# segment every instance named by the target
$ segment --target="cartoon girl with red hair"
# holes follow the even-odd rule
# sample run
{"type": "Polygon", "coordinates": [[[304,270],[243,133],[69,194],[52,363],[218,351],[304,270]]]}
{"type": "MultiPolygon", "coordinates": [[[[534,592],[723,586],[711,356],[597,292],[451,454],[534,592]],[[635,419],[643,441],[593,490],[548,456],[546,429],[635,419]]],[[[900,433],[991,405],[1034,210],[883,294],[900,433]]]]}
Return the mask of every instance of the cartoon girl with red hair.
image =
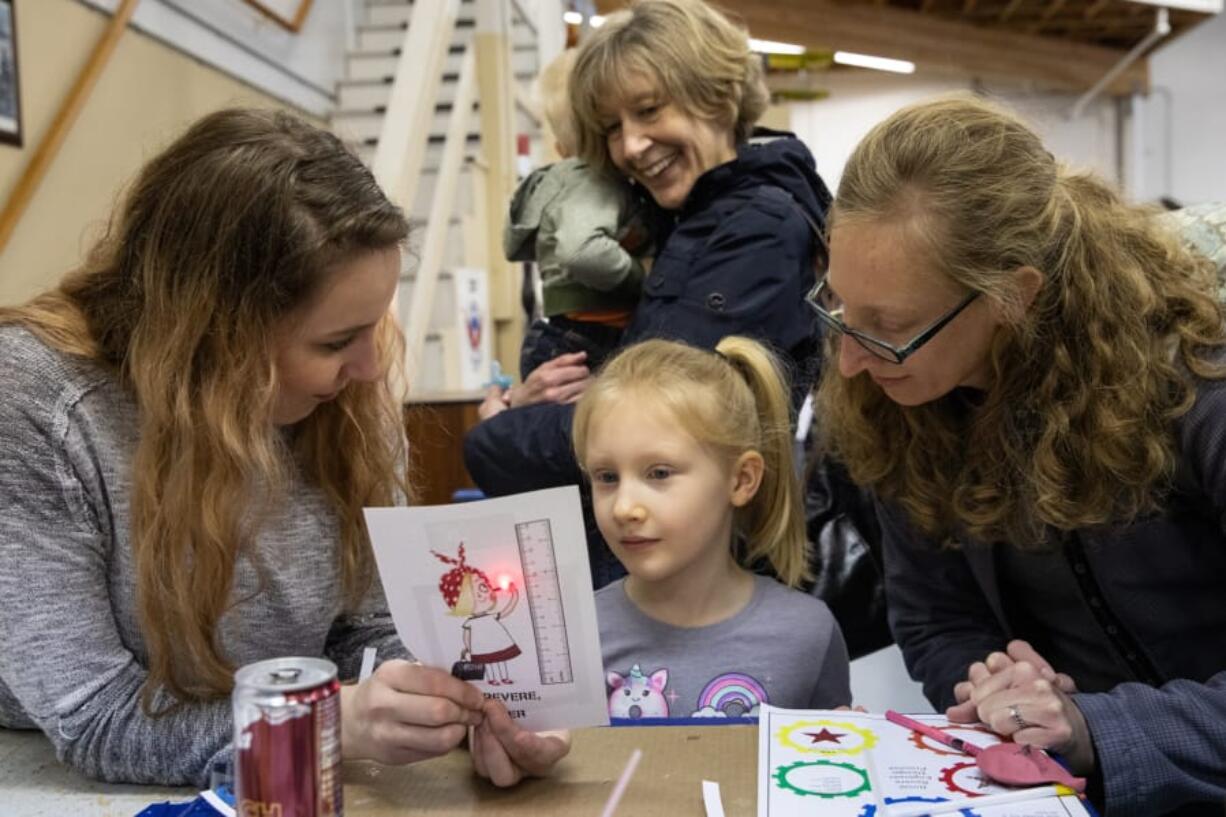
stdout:
{"type": "Polygon", "coordinates": [[[506,662],[520,655],[521,651],[501,620],[512,612],[518,603],[519,593],[513,582],[502,588],[511,594],[501,610],[497,610],[499,591],[482,571],[466,563],[464,546],[462,542],[458,549],[458,559],[431,551],[441,562],[455,566],[442,576],[439,583],[439,589],[451,615],[466,617],[463,627],[464,647],[460,659],[492,667],[485,680],[492,686],[514,684],[509,675],[506,662]]]}

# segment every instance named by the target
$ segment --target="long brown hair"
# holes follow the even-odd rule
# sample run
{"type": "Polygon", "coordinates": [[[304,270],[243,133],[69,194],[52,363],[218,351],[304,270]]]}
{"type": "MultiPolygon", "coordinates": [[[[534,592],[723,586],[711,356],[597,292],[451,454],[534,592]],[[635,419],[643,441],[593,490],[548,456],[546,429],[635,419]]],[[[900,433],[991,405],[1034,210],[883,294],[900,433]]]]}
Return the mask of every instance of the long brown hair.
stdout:
{"type": "Polygon", "coordinates": [[[782,582],[793,587],[811,578],[801,496],[793,462],[789,388],[786,375],[776,358],[760,342],[747,338],[729,335],[720,341],[714,353],[677,342],[655,339],[630,346],[607,363],[577,405],[572,434],[578,462],[585,467],[587,437],[613,401],[629,395],[636,404],[662,407],[689,434],[716,453],[730,469],[740,455],[752,450],[761,453],[765,466],[758,492],[747,505],[737,510],[733,523],[746,542],[741,564],[749,567],[765,559],[782,582]]]}
{"type": "MultiPolygon", "coordinates": [[[[143,702],[147,711],[161,686],[181,702],[225,695],[231,690],[233,668],[218,640],[217,623],[229,605],[236,562],[241,552],[260,564],[251,546],[263,510],[282,495],[292,467],[321,490],[338,515],[342,541],[338,564],[348,605],[355,605],[373,578],[373,560],[360,511],[364,505],[388,505],[408,492],[400,410],[387,382],[355,383],[284,435],[271,421],[277,386],[270,341],[278,324],[311,302],[337,264],[371,251],[395,247],[407,237],[407,222],[380,190],[370,173],[335,137],[283,112],[233,109],[212,113],[196,123],[143,168],[82,268],[67,275],[58,287],[19,307],[0,310],[0,323],[20,323],[59,351],[87,358],[112,370],[134,397],[140,414],[139,441],[133,458],[131,537],[135,554],[140,622],[150,661],[143,702]]],[[[386,373],[402,356],[401,336],[386,317],[377,340],[386,373]]]]}
{"type": "Polygon", "coordinates": [[[1111,188],[1090,174],[1070,172],[1056,161],[1029,127],[1011,114],[980,100],[961,97],[908,106],[874,128],[857,147],[843,172],[831,223],[897,223],[906,227],[920,268],[940,271],[967,290],[980,292],[1006,320],[989,349],[993,381],[981,402],[967,403],[957,392],[916,408],[897,405],[864,375],[845,379],[831,356],[817,394],[824,441],[847,465],[854,480],[901,504],[919,530],[940,540],[962,537],[1034,548],[1043,544],[1045,525],[1060,530],[1126,522],[1160,507],[1176,468],[1173,422],[1189,409],[1195,397],[1195,377],[1221,377],[1211,351],[1223,344],[1223,312],[1214,297],[1213,270],[1158,227],[1150,210],[1125,204],[1111,188]],[[1012,272],[1025,265],[1039,270],[1045,279],[1030,308],[1022,308],[1012,272]]]}

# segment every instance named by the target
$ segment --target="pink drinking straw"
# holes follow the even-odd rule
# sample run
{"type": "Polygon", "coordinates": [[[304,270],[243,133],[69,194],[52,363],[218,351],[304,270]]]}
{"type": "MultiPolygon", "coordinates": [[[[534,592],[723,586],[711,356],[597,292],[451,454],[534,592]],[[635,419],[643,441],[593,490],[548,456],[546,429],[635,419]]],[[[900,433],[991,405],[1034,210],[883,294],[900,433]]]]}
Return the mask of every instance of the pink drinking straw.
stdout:
{"type": "Polygon", "coordinates": [[[612,817],[617,806],[642,756],[642,750],[636,748],[631,755],[624,769],[616,783],[601,813],[601,817],[612,817]]]}

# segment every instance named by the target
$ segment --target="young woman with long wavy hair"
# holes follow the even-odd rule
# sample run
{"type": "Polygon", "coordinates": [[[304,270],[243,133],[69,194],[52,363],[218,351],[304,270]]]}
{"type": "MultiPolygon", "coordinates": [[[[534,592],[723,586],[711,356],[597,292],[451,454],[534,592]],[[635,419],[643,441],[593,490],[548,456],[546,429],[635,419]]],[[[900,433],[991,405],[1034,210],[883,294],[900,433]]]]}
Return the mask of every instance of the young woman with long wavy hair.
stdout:
{"type": "Polygon", "coordinates": [[[953,721],[981,720],[1015,740],[1064,752],[1076,772],[1088,774],[1107,814],[1158,814],[1183,805],[1226,798],[1226,566],[1226,395],[1223,318],[1211,265],[1188,252],[1145,209],[1127,205],[1101,180],[1060,166],[1033,131],[1012,115],[979,100],[958,97],[901,109],[871,131],[850,157],[831,213],[831,267],[809,298],[828,329],[830,359],[816,397],[826,445],[879,500],[890,619],[910,670],[953,721]]]}
{"type": "Polygon", "coordinates": [[[389,617],[361,514],[362,507],[404,503],[410,494],[400,404],[388,380],[402,356],[400,336],[388,313],[409,225],[366,169],[336,138],[286,113],[226,109],[202,118],[143,168],[83,266],[25,305],[0,309],[0,356],[4,361],[0,409],[0,725],[45,731],[63,760],[93,776],[116,781],[203,785],[228,751],[233,671],[241,664],[279,655],[325,655],[337,662],[342,679],[355,679],[364,646],[376,646],[384,662],[367,682],[342,687],[343,755],[399,764],[448,751],[477,723],[475,765],[500,785],[546,770],[567,750],[564,742],[522,732],[474,687],[410,661],[389,617]]]}

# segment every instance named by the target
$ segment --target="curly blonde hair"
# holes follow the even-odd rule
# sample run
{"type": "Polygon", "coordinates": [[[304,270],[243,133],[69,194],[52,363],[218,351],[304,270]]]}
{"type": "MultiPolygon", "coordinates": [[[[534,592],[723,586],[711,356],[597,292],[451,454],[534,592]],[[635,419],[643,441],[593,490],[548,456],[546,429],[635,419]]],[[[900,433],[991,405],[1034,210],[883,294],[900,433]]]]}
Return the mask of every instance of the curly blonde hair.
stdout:
{"type": "MultiPolygon", "coordinates": [[[[53,347],[110,368],[134,397],[140,412],[139,441],[133,459],[131,508],[140,623],[150,662],[142,702],[151,715],[156,693],[163,688],[180,703],[228,695],[234,668],[218,640],[218,622],[229,606],[236,563],[241,553],[260,563],[250,546],[261,512],[283,497],[293,467],[322,492],[338,516],[341,535],[338,568],[349,605],[356,605],[373,579],[373,558],[362,516],[363,506],[395,504],[409,493],[400,403],[385,380],[352,384],[285,435],[271,421],[277,390],[271,339],[278,324],[321,292],[336,266],[368,252],[398,247],[409,229],[401,211],[388,201],[366,168],[335,137],[285,113],[235,109],[205,116],[144,167],[82,268],[66,276],[58,287],[24,305],[0,310],[0,322],[23,325],[53,347]]],[[[391,372],[404,352],[400,333],[389,317],[376,330],[382,371],[391,372]]]]}
{"type": "Polygon", "coordinates": [[[898,223],[907,226],[919,262],[991,301],[1005,322],[988,351],[993,381],[979,403],[957,393],[911,408],[894,403],[864,375],[843,379],[835,364],[839,339],[831,339],[817,398],[823,443],[848,466],[853,480],[902,505],[920,532],[953,546],[960,537],[986,542],[1005,541],[1022,548],[1044,547],[1046,527],[1062,530],[1127,522],[1161,507],[1177,464],[1173,424],[1195,401],[1196,378],[1222,378],[1213,350],[1223,345],[1223,311],[1215,297],[1213,270],[1158,227],[1150,210],[1129,205],[1093,175],[1070,172],[1056,161],[1033,131],[1012,114],[979,99],[958,97],[903,108],[873,129],[857,147],[843,172],[831,223],[898,223]],[[1013,271],[1025,265],[1039,270],[1045,279],[1029,308],[1023,307],[1013,271]]]}
{"type": "Polygon", "coordinates": [[[538,90],[542,112],[555,141],[559,153],[563,158],[573,156],[576,151],[576,124],[568,90],[576,56],[576,50],[572,48],[563,51],[548,64],[541,72],[538,80],[538,90]]]}
{"type": "Polygon", "coordinates": [[[580,46],[570,78],[570,101],[575,114],[578,157],[610,175],[617,173],[609,156],[601,110],[609,101],[624,97],[625,81],[632,75],[641,74],[656,83],[664,97],[692,117],[713,122],[732,131],[735,144],[745,143],[770,102],[760,56],[750,51],[747,34],[717,8],[700,0],[638,0],[627,10],[611,14],[580,46]]]}
{"type": "Polygon", "coordinates": [[[663,408],[683,430],[716,453],[729,468],[745,451],[758,451],[766,464],[758,492],[747,505],[737,510],[733,525],[747,543],[741,562],[747,568],[765,559],[782,582],[793,587],[812,579],[799,485],[793,465],[790,392],[786,375],[775,356],[762,344],[746,337],[730,336],[721,340],[713,352],[672,341],[653,339],[629,347],[608,362],[577,404],[572,433],[577,461],[586,470],[587,441],[592,428],[621,397],[631,396],[635,404],[663,408]]]}

